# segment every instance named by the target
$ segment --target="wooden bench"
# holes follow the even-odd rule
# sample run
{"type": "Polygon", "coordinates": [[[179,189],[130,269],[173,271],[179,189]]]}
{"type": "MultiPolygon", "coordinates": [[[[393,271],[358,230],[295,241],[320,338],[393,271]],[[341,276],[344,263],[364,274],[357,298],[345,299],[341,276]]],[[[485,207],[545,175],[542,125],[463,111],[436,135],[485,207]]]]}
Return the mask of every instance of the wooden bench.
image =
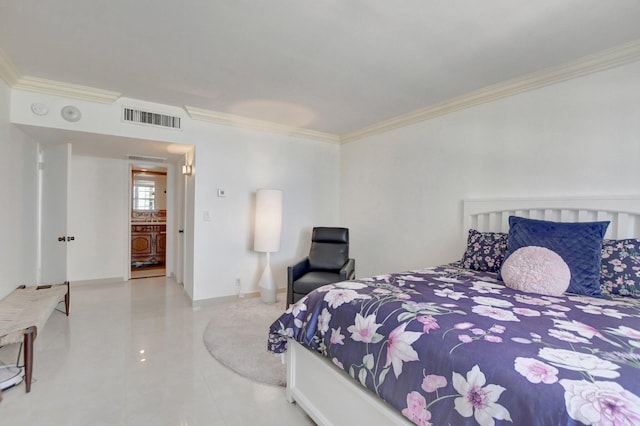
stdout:
{"type": "Polygon", "coordinates": [[[69,315],[70,292],[69,281],[62,284],[27,287],[22,285],[0,301],[0,347],[10,344],[23,342],[26,393],[30,392],[33,366],[33,344],[38,332],[44,325],[51,314],[61,302],[65,302],[65,315],[69,315]]]}

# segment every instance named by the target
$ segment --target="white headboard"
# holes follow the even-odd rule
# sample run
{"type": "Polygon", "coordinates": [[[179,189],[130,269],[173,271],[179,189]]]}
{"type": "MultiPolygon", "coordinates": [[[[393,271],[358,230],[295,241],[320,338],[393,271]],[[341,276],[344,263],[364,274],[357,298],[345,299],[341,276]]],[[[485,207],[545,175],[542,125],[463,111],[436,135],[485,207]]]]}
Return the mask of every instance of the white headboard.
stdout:
{"type": "Polygon", "coordinates": [[[509,232],[508,217],[513,215],[535,219],[566,222],[611,221],[605,239],[640,238],[640,196],[628,196],[630,197],[594,198],[557,198],[535,199],[493,199],[463,200],[463,237],[466,244],[467,233],[470,228],[483,232],[509,232]]]}

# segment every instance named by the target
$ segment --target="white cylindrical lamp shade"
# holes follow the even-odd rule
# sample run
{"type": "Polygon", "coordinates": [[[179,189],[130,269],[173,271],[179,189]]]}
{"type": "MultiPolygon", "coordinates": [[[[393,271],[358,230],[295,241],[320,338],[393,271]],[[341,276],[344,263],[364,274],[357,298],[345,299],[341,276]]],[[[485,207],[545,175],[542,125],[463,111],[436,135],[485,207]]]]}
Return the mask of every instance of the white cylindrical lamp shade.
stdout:
{"type": "Polygon", "coordinates": [[[260,252],[277,252],[280,248],[280,241],[282,222],[282,191],[271,189],[261,189],[256,192],[256,209],[255,222],[254,245],[254,250],[260,252]]]}

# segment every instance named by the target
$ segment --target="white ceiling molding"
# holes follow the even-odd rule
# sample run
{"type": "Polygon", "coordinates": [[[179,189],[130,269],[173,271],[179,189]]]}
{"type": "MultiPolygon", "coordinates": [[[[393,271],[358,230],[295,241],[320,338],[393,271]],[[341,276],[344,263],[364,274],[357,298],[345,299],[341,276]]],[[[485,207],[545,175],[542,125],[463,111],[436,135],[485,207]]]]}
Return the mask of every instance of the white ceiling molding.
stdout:
{"type": "Polygon", "coordinates": [[[557,67],[551,68],[481,89],[426,107],[382,121],[351,133],[345,134],[340,137],[341,143],[348,143],[359,139],[430,119],[464,109],[556,83],[640,60],[640,39],[630,43],[592,55],[580,59],[557,67]]]}
{"type": "Polygon", "coordinates": [[[229,125],[237,127],[255,130],[302,137],[327,142],[339,144],[341,140],[339,136],[331,134],[290,126],[282,125],[274,122],[252,119],[232,114],[225,113],[189,106],[184,106],[191,119],[211,122],[224,125],[229,125]]]}
{"type": "Polygon", "coordinates": [[[12,88],[16,89],[57,96],[87,101],[110,104],[117,100],[121,95],[120,93],[84,86],[27,76],[23,76],[18,79],[12,88]]]}
{"type": "Polygon", "coordinates": [[[20,72],[12,61],[0,47],[0,76],[10,87],[14,85],[18,80],[20,76],[20,72]]]}

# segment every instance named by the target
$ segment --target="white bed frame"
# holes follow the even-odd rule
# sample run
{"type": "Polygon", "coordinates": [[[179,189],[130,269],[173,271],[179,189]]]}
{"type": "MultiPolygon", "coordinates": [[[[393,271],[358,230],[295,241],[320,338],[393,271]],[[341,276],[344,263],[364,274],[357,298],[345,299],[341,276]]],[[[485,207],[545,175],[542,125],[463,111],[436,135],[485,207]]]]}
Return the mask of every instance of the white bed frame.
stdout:
{"type": "MultiPolygon", "coordinates": [[[[408,425],[412,424],[397,411],[351,378],[325,358],[290,339],[288,343],[287,360],[287,388],[286,393],[288,401],[298,403],[309,416],[319,425],[348,425],[365,424],[369,426],[382,425],[408,425]]],[[[461,229],[461,237],[465,245],[468,229],[472,228],[485,232],[508,232],[508,216],[514,215],[536,219],[570,222],[578,222],[606,220],[612,221],[605,238],[618,239],[636,237],[640,237],[640,196],[625,197],[571,198],[467,200],[463,201],[463,221],[461,229]]]]}
{"type": "Polygon", "coordinates": [[[618,239],[627,238],[640,235],[640,197],[609,198],[573,198],[523,199],[467,200],[463,201],[463,220],[462,235],[466,244],[467,232],[471,228],[484,232],[509,232],[508,217],[512,215],[536,219],[564,222],[612,221],[604,238],[618,239]]]}

